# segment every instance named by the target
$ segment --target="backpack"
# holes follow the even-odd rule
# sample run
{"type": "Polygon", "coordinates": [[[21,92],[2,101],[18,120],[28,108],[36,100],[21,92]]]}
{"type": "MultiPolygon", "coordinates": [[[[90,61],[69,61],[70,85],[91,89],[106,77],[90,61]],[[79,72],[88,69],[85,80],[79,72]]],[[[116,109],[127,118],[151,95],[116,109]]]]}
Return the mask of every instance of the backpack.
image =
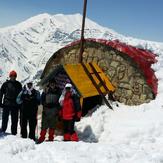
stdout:
{"type": "Polygon", "coordinates": [[[51,105],[59,103],[58,102],[58,96],[55,94],[51,93],[47,93],[45,97],[45,102],[47,105],[51,105]]]}

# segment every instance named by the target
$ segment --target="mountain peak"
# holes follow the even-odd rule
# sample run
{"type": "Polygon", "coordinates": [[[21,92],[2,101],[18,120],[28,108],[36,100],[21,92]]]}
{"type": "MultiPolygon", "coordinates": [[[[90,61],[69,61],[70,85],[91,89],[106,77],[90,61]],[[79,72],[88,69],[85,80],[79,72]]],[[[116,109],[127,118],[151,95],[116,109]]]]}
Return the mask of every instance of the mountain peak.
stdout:
{"type": "MultiPolygon", "coordinates": [[[[82,15],[78,13],[76,14],[67,15],[61,14],[51,15],[47,13],[44,13],[30,18],[23,22],[13,26],[5,28],[0,28],[0,63],[2,63],[1,67],[2,67],[3,74],[7,74],[10,68],[14,66],[17,71],[21,74],[20,78],[23,79],[29,78],[33,78],[35,73],[36,74],[42,70],[50,56],[56,51],[66,45],[76,40],[80,39],[82,22],[82,15]]],[[[113,40],[117,39],[128,44],[153,51],[158,49],[163,45],[161,44],[155,43],[147,41],[135,39],[130,37],[126,37],[117,33],[110,29],[102,26],[93,21],[86,17],[85,30],[84,34],[85,38],[95,38],[100,39],[113,40]]],[[[5,79],[5,76],[2,76],[3,80],[5,79]]]]}
{"type": "Polygon", "coordinates": [[[50,20],[51,17],[52,16],[46,13],[42,13],[44,14],[40,14],[32,17],[23,22],[22,22],[15,26],[19,27],[17,28],[22,28],[23,29],[28,28],[32,26],[37,24],[42,23],[45,21],[50,20]]]}
{"type": "MultiPolygon", "coordinates": [[[[36,23],[37,22],[41,22],[42,20],[51,18],[51,15],[47,13],[42,13],[44,14],[41,14],[34,16],[30,18],[25,21],[24,22],[32,22],[36,23]]],[[[20,22],[20,24],[21,24],[21,23],[20,22]]],[[[22,23],[23,23],[23,22],[22,22],[22,23]]]]}

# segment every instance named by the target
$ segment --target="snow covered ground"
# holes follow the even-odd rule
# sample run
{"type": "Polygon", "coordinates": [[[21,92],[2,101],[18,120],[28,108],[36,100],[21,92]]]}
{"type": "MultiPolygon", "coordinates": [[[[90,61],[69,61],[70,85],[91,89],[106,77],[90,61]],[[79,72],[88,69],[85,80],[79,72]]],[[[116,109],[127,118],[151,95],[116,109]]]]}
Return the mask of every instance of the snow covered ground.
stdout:
{"type": "MultiPolygon", "coordinates": [[[[9,135],[5,137],[0,138],[0,162],[11,163],[9,162],[18,163],[20,162],[37,163],[104,163],[162,163],[163,161],[163,106],[162,101],[163,93],[161,90],[156,99],[152,101],[148,104],[144,104],[136,107],[136,106],[131,107],[120,104],[118,108],[114,103],[114,111],[110,110],[105,106],[98,107],[96,111],[84,118],[76,125],[81,141],[77,143],[75,142],[64,142],[60,141],[48,142],[42,143],[44,144],[36,145],[32,140],[26,139],[22,139],[18,136],[13,136],[9,135]]],[[[60,139],[60,137],[56,137],[56,139],[60,139]]]]}
{"type": "Polygon", "coordinates": [[[161,99],[157,98],[157,99],[149,104],[145,104],[137,107],[128,107],[121,104],[119,107],[114,106],[114,111],[109,110],[106,106],[102,106],[96,110],[93,114],[87,117],[82,119],[82,121],[77,124],[77,128],[81,141],[77,143],[75,142],[64,142],[60,141],[48,142],[42,143],[44,144],[36,145],[32,140],[26,139],[22,139],[18,136],[13,136],[9,135],[0,139],[0,162],[11,163],[9,162],[18,163],[20,162],[37,163],[99,163],[163,163],[163,109],[161,105],[161,99]]]}

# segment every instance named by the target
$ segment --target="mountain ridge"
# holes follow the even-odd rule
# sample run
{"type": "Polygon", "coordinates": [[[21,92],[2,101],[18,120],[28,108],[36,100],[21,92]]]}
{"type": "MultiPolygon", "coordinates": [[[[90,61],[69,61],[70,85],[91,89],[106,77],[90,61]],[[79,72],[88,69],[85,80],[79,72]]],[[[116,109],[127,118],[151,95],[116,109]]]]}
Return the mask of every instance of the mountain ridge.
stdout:
{"type": "MultiPolygon", "coordinates": [[[[0,75],[3,82],[7,77],[8,73],[11,69],[15,69],[18,73],[19,79],[22,80],[33,80],[34,76],[42,71],[47,61],[54,52],[72,42],[80,39],[82,17],[80,14],[66,15],[60,14],[52,15],[45,13],[33,17],[26,20],[16,25],[4,28],[0,28],[0,61],[2,70],[0,75]]],[[[87,18],[86,20],[85,33],[85,38],[95,38],[100,39],[113,40],[117,39],[127,44],[140,48],[149,50],[159,55],[160,53],[160,49],[163,51],[163,48],[161,49],[163,43],[156,42],[136,39],[131,37],[127,37],[120,34],[111,29],[102,26],[91,20],[87,18]]]]}

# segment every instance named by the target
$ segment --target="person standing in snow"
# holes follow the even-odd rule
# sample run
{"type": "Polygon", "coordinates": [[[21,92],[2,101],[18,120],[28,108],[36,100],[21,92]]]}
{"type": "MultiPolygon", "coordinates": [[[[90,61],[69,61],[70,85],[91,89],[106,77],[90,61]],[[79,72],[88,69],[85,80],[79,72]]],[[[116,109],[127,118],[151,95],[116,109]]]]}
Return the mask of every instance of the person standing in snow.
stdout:
{"type": "Polygon", "coordinates": [[[16,103],[16,99],[18,95],[22,89],[22,86],[20,82],[16,80],[17,76],[16,70],[15,72],[14,70],[9,73],[9,77],[10,79],[3,83],[2,87],[1,85],[0,96],[0,107],[4,108],[3,109],[2,118],[2,123],[1,132],[5,133],[6,129],[7,129],[9,114],[11,114],[11,133],[16,136],[17,132],[18,117],[20,106],[16,103]],[[3,102],[2,100],[3,98],[3,102]]]}
{"type": "Polygon", "coordinates": [[[27,85],[25,85],[23,89],[20,93],[17,98],[17,103],[21,103],[22,101],[21,114],[21,119],[20,123],[21,129],[21,134],[22,138],[27,138],[27,124],[29,121],[29,133],[28,137],[31,139],[35,140],[35,131],[37,123],[37,116],[38,106],[40,103],[40,92],[33,88],[33,84],[32,82],[28,82],[27,85]]]}
{"type": "Polygon", "coordinates": [[[49,130],[49,141],[53,141],[54,137],[55,128],[58,120],[58,115],[60,107],[59,102],[59,98],[60,94],[58,89],[57,89],[55,84],[55,80],[50,80],[49,83],[45,89],[41,96],[41,102],[43,106],[42,119],[42,124],[41,129],[40,136],[37,143],[41,143],[45,140],[45,136],[47,131],[48,128],[49,130]]]}
{"type": "Polygon", "coordinates": [[[75,120],[76,121],[80,121],[81,116],[81,112],[80,99],[76,93],[74,89],[72,89],[72,85],[69,83],[68,82],[65,86],[65,88],[62,93],[59,100],[60,104],[62,107],[60,113],[61,119],[63,120],[64,132],[64,141],[79,141],[78,136],[74,129],[75,120]]]}

